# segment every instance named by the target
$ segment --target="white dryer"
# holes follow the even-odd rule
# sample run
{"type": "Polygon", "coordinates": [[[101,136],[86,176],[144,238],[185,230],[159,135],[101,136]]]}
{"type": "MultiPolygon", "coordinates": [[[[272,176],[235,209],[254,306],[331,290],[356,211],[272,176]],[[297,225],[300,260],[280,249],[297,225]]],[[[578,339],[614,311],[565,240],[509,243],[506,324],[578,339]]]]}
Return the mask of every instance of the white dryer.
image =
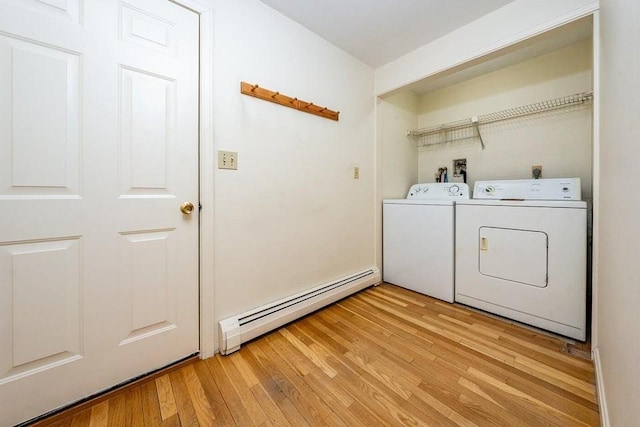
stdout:
{"type": "Polygon", "coordinates": [[[580,179],[568,179],[475,182],[474,199],[458,202],[456,209],[456,268],[455,301],[583,341],[586,337],[586,320],[587,204],[580,200],[580,179]]]}
{"type": "Polygon", "coordinates": [[[427,183],[412,185],[406,199],[383,200],[383,280],[408,289],[452,303],[454,299],[454,217],[455,201],[469,199],[469,189],[467,184],[459,183],[427,183]]]}

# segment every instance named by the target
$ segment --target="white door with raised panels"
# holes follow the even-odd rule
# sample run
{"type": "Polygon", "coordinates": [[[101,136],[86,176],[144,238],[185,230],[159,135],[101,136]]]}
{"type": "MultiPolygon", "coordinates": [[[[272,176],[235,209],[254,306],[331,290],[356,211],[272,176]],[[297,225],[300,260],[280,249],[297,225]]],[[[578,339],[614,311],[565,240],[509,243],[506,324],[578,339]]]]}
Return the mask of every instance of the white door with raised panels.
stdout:
{"type": "Polygon", "coordinates": [[[197,352],[198,348],[198,15],[166,0],[0,0],[0,426],[21,422],[197,352]],[[196,205],[191,214],[183,213],[180,206],[188,201],[196,205]]]}

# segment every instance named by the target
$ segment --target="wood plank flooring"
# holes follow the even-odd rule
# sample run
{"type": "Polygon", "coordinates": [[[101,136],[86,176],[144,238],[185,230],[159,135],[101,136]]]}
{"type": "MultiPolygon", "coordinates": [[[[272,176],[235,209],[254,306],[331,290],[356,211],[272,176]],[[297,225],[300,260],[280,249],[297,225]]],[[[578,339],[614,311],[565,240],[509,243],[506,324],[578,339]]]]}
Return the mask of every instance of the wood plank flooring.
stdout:
{"type": "Polygon", "coordinates": [[[457,426],[597,426],[599,421],[592,363],[568,353],[567,342],[458,306],[448,304],[392,285],[385,284],[363,291],[243,346],[237,353],[188,364],[156,378],[129,386],[88,407],[73,408],[39,422],[37,426],[287,426],[364,426],[399,425],[457,426]]]}

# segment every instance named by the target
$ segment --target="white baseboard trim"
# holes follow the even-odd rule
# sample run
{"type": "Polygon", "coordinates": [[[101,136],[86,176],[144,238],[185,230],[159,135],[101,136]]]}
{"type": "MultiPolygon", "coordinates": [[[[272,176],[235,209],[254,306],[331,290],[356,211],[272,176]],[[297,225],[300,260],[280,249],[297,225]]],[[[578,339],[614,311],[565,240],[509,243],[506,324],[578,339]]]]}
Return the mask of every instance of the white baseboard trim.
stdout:
{"type": "Polygon", "coordinates": [[[599,407],[601,426],[604,427],[609,427],[612,425],[610,423],[606,398],[604,385],[604,381],[598,347],[596,347],[592,350],[595,371],[597,391],[597,395],[599,407]]]}

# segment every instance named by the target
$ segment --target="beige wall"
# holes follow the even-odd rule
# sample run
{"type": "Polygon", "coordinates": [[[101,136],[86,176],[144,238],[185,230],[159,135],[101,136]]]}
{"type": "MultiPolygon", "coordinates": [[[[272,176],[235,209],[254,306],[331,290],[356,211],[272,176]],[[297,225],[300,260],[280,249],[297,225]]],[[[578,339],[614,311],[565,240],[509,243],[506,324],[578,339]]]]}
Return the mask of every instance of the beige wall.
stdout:
{"type": "Polygon", "coordinates": [[[637,24],[637,18],[640,14],[640,3],[621,0],[601,0],[601,56],[600,60],[601,86],[600,181],[598,293],[597,298],[597,332],[602,384],[604,388],[611,426],[627,426],[638,425],[640,418],[640,281],[640,223],[637,209],[640,205],[640,193],[636,188],[640,176],[638,161],[640,157],[640,79],[640,63],[638,59],[637,48],[640,43],[640,29],[637,24]]]}
{"type": "MultiPolygon", "coordinates": [[[[419,182],[433,182],[438,167],[445,166],[451,171],[453,158],[466,158],[468,178],[471,188],[475,180],[531,178],[531,165],[542,165],[544,178],[567,177],[580,177],[582,181],[583,198],[591,198],[592,143],[591,108],[580,107],[532,116],[485,125],[480,128],[486,148],[482,150],[478,139],[427,146],[420,149],[418,165],[419,182]]],[[[579,43],[464,82],[423,95],[420,101],[419,127],[427,127],[582,92],[592,90],[592,44],[590,40],[579,43]]]]}
{"type": "Polygon", "coordinates": [[[213,0],[214,10],[214,143],[217,149],[239,152],[237,171],[215,170],[215,256],[213,260],[215,275],[215,311],[217,320],[242,312],[374,265],[375,165],[373,70],[256,0],[213,0]],[[239,94],[240,81],[246,81],[340,111],[340,120],[335,122],[239,94]],[[353,166],[360,166],[360,180],[353,179],[353,166]]]}
{"type": "Polygon", "coordinates": [[[410,185],[416,183],[418,171],[417,155],[418,151],[414,142],[406,134],[408,130],[415,129],[418,124],[419,96],[411,92],[406,91],[378,99],[377,105],[377,134],[379,146],[378,159],[379,173],[381,178],[379,191],[381,198],[405,198],[410,185]]]}

